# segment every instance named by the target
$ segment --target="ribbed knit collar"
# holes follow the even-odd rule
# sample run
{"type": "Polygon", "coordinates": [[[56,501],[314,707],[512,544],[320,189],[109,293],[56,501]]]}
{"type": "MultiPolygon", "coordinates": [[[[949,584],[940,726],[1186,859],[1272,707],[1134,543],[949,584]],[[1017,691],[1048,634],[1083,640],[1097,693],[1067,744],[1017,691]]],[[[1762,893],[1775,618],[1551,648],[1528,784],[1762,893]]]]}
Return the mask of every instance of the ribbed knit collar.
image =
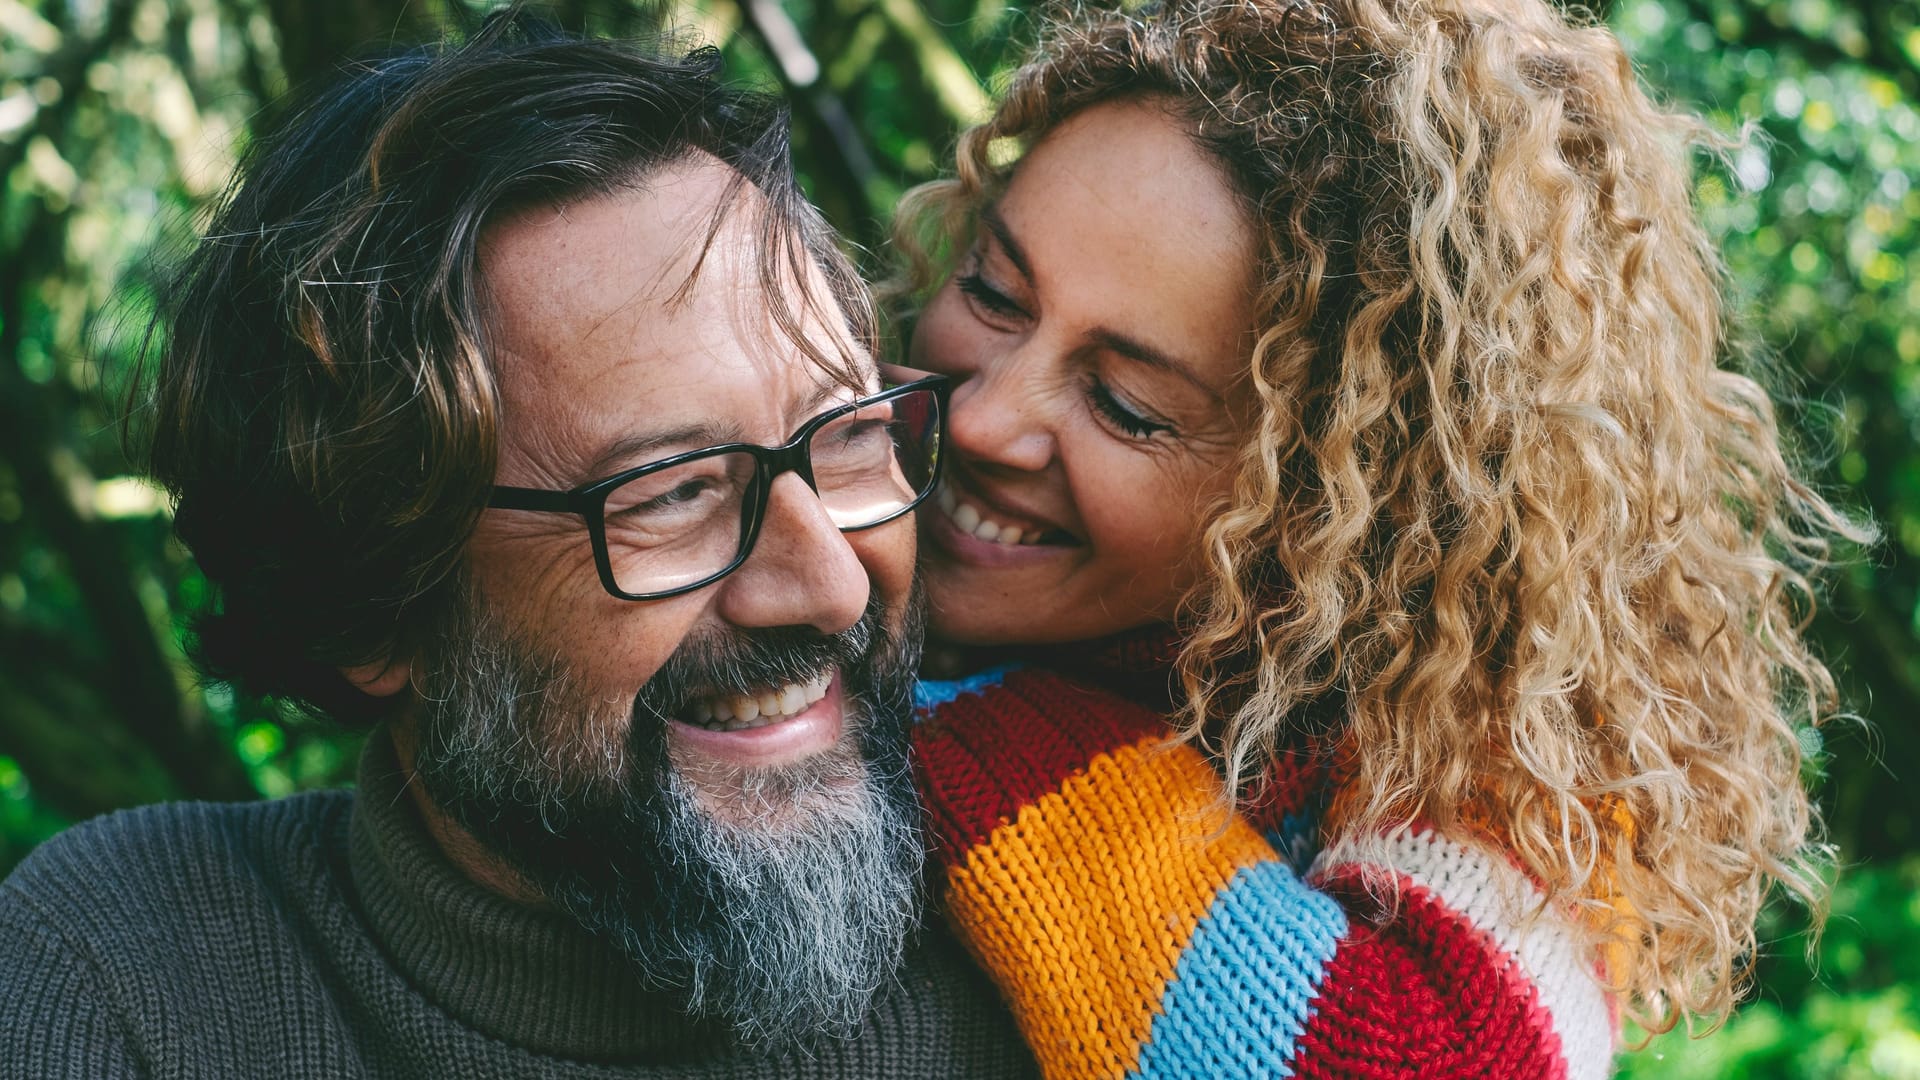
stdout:
{"type": "Polygon", "coordinates": [[[450,863],[427,832],[404,783],[389,737],[383,729],[369,738],[360,762],[350,849],[351,868],[369,923],[395,965],[421,992],[459,1021],[512,1045],[577,1060],[673,1062],[715,1057],[729,1040],[714,1024],[695,1021],[677,1009],[671,996],[644,989],[631,965],[610,947],[556,913],[514,903],[477,885],[450,863]]]}

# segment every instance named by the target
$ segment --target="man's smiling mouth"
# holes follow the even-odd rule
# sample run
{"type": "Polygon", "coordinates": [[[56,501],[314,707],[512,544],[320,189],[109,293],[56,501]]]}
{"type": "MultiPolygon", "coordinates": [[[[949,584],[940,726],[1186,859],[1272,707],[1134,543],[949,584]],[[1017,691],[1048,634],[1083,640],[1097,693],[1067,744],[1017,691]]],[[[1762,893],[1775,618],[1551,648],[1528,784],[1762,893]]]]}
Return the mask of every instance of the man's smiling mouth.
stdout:
{"type": "Polygon", "coordinates": [[[762,689],[752,694],[728,694],[695,701],[688,712],[689,723],[712,731],[736,731],[768,726],[798,715],[825,696],[833,680],[833,672],[827,670],[806,681],[762,689]]]}

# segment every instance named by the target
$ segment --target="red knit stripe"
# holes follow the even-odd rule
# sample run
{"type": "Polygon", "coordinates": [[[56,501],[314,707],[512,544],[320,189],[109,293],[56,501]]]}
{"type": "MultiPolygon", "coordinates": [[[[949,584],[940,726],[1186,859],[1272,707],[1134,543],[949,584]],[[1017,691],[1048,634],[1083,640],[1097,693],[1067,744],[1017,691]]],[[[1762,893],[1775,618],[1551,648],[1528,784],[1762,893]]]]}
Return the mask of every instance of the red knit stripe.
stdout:
{"type": "MultiPolygon", "coordinates": [[[[1401,1078],[1405,1080],[1505,1080],[1565,1080],[1567,1070],[1558,1036],[1529,979],[1491,937],[1423,889],[1403,880],[1400,912],[1384,926],[1355,925],[1327,966],[1312,1018],[1299,1042],[1297,1075],[1308,1078],[1401,1078]]],[[[1355,889],[1354,907],[1370,906],[1366,896],[1355,889]]]]}
{"type": "Polygon", "coordinates": [[[1066,778],[1083,769],[1096,755],[1166,732],[1164,719],[1154,712],[1039,671],[1017,670],[1008,674],[1001,684],[935,708],[930,718],[915,727],[916,776],[929,815],[938,857],[946,867],[963,863],[967,849],[983,841],[994,828],[1013,819],[1020,808],[1059,788],[1066,778]],[[943,714],[957,705],[964,710],[964,725],[943,724],[943,714]]]}
{"type": "Polygon", "coordinates": [[[1253,798],[1242,804],[1239,811],[1255,828],[1267,833],[1278,831],[1287,817],[1301,813],[1310,798],[1325,785],[1330,764],[1325,756],[1305,751],[1286,751],[1275,755],[1269,765],[1269,773],[1253,798]]]}

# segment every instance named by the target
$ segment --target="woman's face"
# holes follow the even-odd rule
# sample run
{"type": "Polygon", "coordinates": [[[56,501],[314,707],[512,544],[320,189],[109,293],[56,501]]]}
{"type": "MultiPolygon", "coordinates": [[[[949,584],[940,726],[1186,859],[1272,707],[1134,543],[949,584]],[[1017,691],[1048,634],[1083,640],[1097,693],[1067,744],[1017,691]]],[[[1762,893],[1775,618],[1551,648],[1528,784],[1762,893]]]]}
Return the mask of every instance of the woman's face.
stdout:
{"type": "Polygon", "coordinates": [[[922,514],[922,561],[936,636],[967,644],[1073,641],[1170,618],[1197,573],[1201,508],[1226,488],[1248,408],[1243,384],[1254,312],[1254,247],[1244,208],[1216,167],[1172,118],[1148,103],[1096,105],[1068,119],[1029,151],[1000,199],[983,211],[974,245],[922,313],[911,347],[914,365],[955,377],[944,487],[922,514]]]}

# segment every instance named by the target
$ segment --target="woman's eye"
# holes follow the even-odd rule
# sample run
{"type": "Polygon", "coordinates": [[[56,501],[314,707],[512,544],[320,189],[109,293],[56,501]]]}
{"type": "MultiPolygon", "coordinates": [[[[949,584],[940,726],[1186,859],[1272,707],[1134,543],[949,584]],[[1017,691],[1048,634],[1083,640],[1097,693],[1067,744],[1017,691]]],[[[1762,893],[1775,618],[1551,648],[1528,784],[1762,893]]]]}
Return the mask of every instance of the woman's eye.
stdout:
{"type": "Polygon", "coordinates": [[[1089,380],[1087,392],[1091,403],[1097,412],[1130,437],[1144,439],[1160,433],[1171,432],[1173,426],[1149,418],[1136,411],[1121,400],[1101,381],[1095,378],[1089,380]]]}
{"type": "Polygon", "coordinates": [[[959,290],[986,311],[994,316],[1005,319],[1026,318],[1027,312],[1005,294],[988,283],[976,270],[961,275],[955,280],[959,290]]]}

